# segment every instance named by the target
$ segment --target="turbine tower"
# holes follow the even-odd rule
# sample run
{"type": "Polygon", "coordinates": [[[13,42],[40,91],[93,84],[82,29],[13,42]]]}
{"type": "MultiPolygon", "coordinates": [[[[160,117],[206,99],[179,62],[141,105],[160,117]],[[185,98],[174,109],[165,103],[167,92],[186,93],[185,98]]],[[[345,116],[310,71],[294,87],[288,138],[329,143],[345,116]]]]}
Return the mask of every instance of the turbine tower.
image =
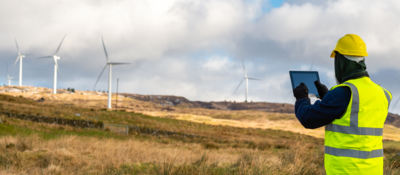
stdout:
{"type": "Polygon", "coordinates": [[[54,62],[54,79],[53,90],[53,94],[56,94],[57,92],[57,70],[59,73],[59,69],[57,61],[58,60],[61,58],[56,54],[58,53],[60,48],[62,44],[64,39],[65,39],[66,35],[65,35],[62,40],[54,55],[53,56],[49,56],[41,57],[38,59],[47,58],[53,58],[54,62]]]}
{"type": "Polygon", "coordinates": [[[240,82],[238,86],[235,90],[234,93],[235,93],[240,86],[244,80],[246,80],[245,93],[245,102],[247,102],[248,94],[248,80],[259,80],[260,82],[260,79],[248,77],[246,72],[243,60],[242,59],[242,63],[244,72],[244,77],[241,82],[240,82]]]}
{"type": "Polygon", "coordinates": [[[18,53],[18,56],[13,66],[14,68],[19,59],[20,63],[19,74],[19,86],[22,86],[22,65],[23,57],[24,59],[25,55],[23,55],[20,53],[19,46],[18,46],[16,38],[15,37],[15,41],[18,53]]]}
{"type": "Polygon", "coordinates": [[[112,91],[111,93],[112,77],[112,66],[114,65],[118,65],[129,64],[131,63],[125,63],[113,62],[109,62],[108,55],[104,42],[103,37],[102,38],[103,48],[105,53],[106,59],[107,62],[96,82],[93,89],[95,89],[95,87],[97,84],[105,69],[109,66],[109,73],[108,90],[108,99],[107,108],[111,109],[112,107],[111,103],[111,99],[112,91]]]}

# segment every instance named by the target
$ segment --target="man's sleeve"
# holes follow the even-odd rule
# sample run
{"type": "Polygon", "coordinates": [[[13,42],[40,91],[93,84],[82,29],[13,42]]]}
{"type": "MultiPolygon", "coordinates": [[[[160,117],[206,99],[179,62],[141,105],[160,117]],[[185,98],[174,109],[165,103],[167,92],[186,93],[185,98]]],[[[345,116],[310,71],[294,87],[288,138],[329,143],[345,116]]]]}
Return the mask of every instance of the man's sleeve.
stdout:
{"type": "Polygon", "coordinates": [[[347,87],[339,87],[332,90],[328,92],[321,101],[319,100],[316,101],[315,104],[311,105],[309,100],[304,98],[297,101],[295,105],[295,114],[298,119],[305,128],[314,129],[326,125],[330,123],[334,120],[340,118],[345,112],[350,101],[351,94],[351,90],[347,87]]]}

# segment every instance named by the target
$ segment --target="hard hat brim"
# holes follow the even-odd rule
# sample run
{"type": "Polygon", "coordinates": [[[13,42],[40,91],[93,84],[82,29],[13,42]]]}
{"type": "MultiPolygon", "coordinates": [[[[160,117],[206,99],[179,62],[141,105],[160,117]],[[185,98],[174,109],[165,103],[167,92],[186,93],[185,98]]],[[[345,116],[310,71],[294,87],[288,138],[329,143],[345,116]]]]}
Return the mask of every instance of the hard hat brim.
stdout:
{"type": "Polygon", "coordinates": [[[330,56],[331,58],[335,58],[336,53],[334,52],[336,51],[343,55],[354,56],[360,56],[367,57],[368,55],[368,53],[366,52],[355,52],[351,53],[353,52],[348,52],[344,53],[339,51],[340,50],[333,50],[330,56]]]}

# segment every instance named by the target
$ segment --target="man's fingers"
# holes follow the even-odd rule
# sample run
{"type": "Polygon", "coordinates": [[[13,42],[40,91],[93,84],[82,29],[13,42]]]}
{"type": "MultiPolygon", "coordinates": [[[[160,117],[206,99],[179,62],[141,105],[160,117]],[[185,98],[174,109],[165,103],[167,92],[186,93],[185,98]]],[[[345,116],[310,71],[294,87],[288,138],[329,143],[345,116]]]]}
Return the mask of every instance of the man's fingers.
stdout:
{"type": "Polygon", "coordinates": [[[319,80],[318,80],[313,83],[317,86],[320,86],[321,84],[319,80]]]}

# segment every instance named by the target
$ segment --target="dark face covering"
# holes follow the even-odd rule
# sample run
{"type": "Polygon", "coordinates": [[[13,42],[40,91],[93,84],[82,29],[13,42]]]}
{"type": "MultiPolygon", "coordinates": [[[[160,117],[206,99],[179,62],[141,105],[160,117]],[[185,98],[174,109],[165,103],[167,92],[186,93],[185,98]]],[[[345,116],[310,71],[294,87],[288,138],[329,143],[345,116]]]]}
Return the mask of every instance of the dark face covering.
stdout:
{"type": "Polygon", "coordinates": [[[361,61],[358,62],[349,60],[346,58],[341,54],[337,52],[336,51],[335,60],[335,75],[339,83],[342,83],[348,80],[357,78],[365,76],[369,77],[369,76],[366,70],[365,59],[361,61]]]}

